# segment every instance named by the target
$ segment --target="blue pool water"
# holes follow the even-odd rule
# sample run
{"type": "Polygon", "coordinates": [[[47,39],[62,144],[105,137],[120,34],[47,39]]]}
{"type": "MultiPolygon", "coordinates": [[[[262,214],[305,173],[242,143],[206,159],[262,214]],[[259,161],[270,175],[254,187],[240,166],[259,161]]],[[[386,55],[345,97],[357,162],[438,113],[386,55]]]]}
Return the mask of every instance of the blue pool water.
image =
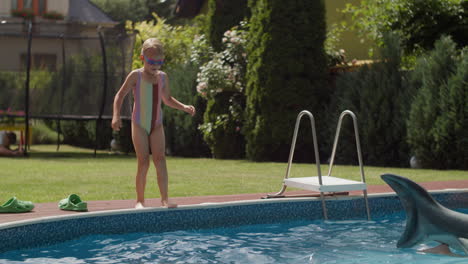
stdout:
{"type": "MultiPolygon", "coordinates": [[[[81,263],[223,263],[325,263],[405,263],[422,264],[467,263],[467,259],[429,254],[418,253],[417,250],[438,245],[434,243],[407,249],[396,249],[396,244],[404,229],[406,216],[401,212],[388,215],[384,218],[377,218],[372,221],[338,221],[304,220],[276,223],[234,226],[227,228],[217,228],[154,233],[137,233],[106,235],[92,235],[54,245],[23,250],[8,251],[0,255],[0,263],[81,263]]],[[[462,209],[462,213],[468,213],[468,209],[462,209]]]]}

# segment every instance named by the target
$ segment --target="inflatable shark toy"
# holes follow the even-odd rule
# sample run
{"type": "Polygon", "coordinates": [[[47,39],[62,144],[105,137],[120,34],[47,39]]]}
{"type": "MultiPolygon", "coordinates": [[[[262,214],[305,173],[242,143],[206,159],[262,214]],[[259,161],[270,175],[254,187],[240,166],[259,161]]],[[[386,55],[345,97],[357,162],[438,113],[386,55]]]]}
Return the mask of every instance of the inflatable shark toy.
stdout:
{"type": "Polygon", "coordinates": [[[397,248],[405,248],[412,247],[425,241],[436,241],[447,245],[455,249],[462,251],[468,256],[468,215],[448,209],[433,199],[431,195],[423,188],[414,182],[404,177],[390,174],[383,174],[381,177],[398,195],[407,214],[405,230],[397,244],[397,248]]]}

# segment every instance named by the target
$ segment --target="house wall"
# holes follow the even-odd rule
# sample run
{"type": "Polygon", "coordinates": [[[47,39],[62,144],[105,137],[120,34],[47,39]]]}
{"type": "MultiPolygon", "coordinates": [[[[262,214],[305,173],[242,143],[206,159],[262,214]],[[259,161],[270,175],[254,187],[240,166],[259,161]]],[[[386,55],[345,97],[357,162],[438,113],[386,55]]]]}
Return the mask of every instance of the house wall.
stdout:
{"type": "MultiPolygon", "coordinates": [[[[347,31],[340,34],[341,41],[337,45],[337,49],[344,49],[346,54],[347,60],[350,61],[354,59],[363,60],[369,59],[369,55],[368,52],[373,43],[366,39],[362,42],[356,31],[347,31]]],[[[326,19],[327,27],[331,27],[335,23],[340,23],[344,20],[350,26],[352,19],[350,14],[344,14],[341,12],[345,7],[347,3],[357,6],[361,0],[325,0],[326,15],[326,19]]],[[[204,1],[203,5],[199,13],[206,14],[208,11],[208,1],[204,1]]],[[[231,0],[225,0],[228,1],[233,1],[231,0]]],[[[312,1],[310,0],[304,0],[307,1],[312,1]]],[[[284,2],[287,4],[287,1],[284,2]]]]}
{"type": "MultiPolygon", "coordinates": [[[[37,16],[33,27],[32,56],[35,58],[39,57],[56,58],[55,63],[57,69],[62,63],[62,42],[61,35],[72,36],[65,41],[66,54],[68,60],[74,54],[94,53],[100,53],[101,49],[96,29],[97,25],[93,24],[86,25],[74,23],[70,23],[65,20],[57,21],[50,21],[37,16]],[[82,39],[75,39],[79,37],[82,39]]],[[[11,16],[11,0],[0,0],[0,71],[25,71],[24,55],[27,53],[27,26],[22,18],[14,17],[11,16]],[[1,23],[4,19],[6,23],[1,23]]],[[[69,0],[47,0],[47,11],[54,11],[67,16],[70,4],[69,0]]]]}
{"type": "Polygon", "coordinates": [[[22,51],[26,50],[25,44],[23,44],[27,42],[20,42],[18,38],[8,38],[0,37],[1,47],[2,52],[0,54],[3,62],[9,62],[7,63],[0,63],[0,71],[8,71],[14,69],[19,71],[20,63],[20,59],[19,55],[22,51]]]}
{"type": "Polygon", "coordinates": [[[0,3],[0,17],[6,17],[10,16],[11,10],[11,1],[9,0],[1,0],[0,3]]]}
{"type": "MultiPolygon", "coordinates": [[[[368,52],[373,43],[366,39],[362,42],[356,31],[346,31],[341,34],[340,41],[337,45],[339,49],[344,49],[345,51],[347,61],[350,61],[354,59],[363,60],[370,59],[368,52]]],[[[347,22],[348,25],[350,25],[352,21],[351,14],[344,14],[339,11],[344,9],[347,3],[352,4],[356,6],[360,3],[360,0],[326,0],[326,17],[327,27],[331,27],[332,23],[339,23],[343,21],[347,22]]]]}
{"type": "MultiPolygon", "coordinates": [[[[0,37],[0,40],[3,52],[1,52],[2,61],[9,63],[0,63],[0,71],[24,71],[25,65],[21,65],[21,55],[25,55],[27,52],[27,43],[26,39],[17,37],[18,38],[14,38],[10,37],[8,38],[0,37]]],[[[57,62],[62,62],[61,53],[62,45],[60,39],[46,39],[34,38],[33,41],[31,50],[32,54],[51,55],[55,55],[57,58],[57,62]]]]}
{"type": "Polygon", "coordinates": [[[68,14],[69,6],[69,1],[65,0],[48,0],[47,3],[47,11],[55,11],[65,16],[68,14]]]}
{"type": "MultiPolygon", "coordinates": [[[[69,0],[48,0],[46,5],[47,7],[47,11],[55,11],[66,16],[68,14],[69,4],[69,0]]],[[[0,17],[10,17],[12,8],[11,4],[11,0],[0,0],[0,17]]]]}
{"type": "MultiPolygon", "coordinates": [[[[25,71],[25,65],[21,65],[21,55],[27,54],[27,42],[26,38],[18,37],[0,37],[0,41],[2,49],[0,51],[0,71],[25,71]]],[[[44,38],[36,37],[32,39],[31,54],[34,55],[54,55],[56,58],[56,66],[59,67],[62,63],[62,39],[58,38],[44,38]]],[[[80,54],[82,55],[101,54],[101,48],[99,39],[80,39],[82,40],[73,39],[71,40],[66,40],[65,43],[66,59],[69,60],[72,56],[80,54]]]]}

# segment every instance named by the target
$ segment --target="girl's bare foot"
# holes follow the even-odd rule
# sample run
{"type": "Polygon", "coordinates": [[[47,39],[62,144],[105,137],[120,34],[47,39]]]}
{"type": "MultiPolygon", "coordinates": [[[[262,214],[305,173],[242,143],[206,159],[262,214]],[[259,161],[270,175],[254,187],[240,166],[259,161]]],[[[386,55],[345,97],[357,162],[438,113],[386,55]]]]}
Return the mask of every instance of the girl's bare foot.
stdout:
{"type": "Polygon", "coordinates": [[[162,207],[171,208],[177,208],[178,206],[177,204],[169,202],[170,201],[162,201],[161,204],[162,202],[162,207]]]}
{"type": "Polygon", "coordinates": [[[144,208],[144,206],[141,202],[138,202],[137,204],[136,202],[135,209],[140,209],[144,208]]]}

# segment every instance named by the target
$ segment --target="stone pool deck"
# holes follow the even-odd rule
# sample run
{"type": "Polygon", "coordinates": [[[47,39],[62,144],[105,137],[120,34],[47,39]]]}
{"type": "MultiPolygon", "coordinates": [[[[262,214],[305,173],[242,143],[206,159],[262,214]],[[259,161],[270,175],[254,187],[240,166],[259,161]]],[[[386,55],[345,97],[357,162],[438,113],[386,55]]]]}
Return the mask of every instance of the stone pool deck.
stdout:
{"type": "MultiPolygon", "coordinates": [[[[75,212],[58,210],[57,202],[51,203],[36,203],[33,211],[27,213],[13,214],[6,213],[0,214],[0,224],[18,221],[28,220],[45,217],[74,214],[86,214],[86,212],[75,212]]],[[[178,197],[171,198],[171,201],[181,205],[191,205],[207,203],[217,203],[250,200],[258,200],[267,195],[267,193],[257,193],[253,194],[247,194],[212,196],[178,197]]],[[[124,209],[134,208],[135,200],[110,200],[108,201],[87,201],[89,212],[124,209]]],[[[467,180],[449,181],[424,182],[419,184],[430,191],[452,189],[468,189],[468,178],[467,180]]],[[[389,193],[393,193],[393,190],[387,185],[368,185],[368,194],[389,193]]],[[[286,191],[285,196],[310,195],[318,195],[318,193],[307,191],[302,191],[286,191]]],[[[157,207],[161,206],[159,199],[146,199],[146,207],[157,207]]],[[[348,195],[362,195],[362,191],[353,191],[348,195]]]]}

